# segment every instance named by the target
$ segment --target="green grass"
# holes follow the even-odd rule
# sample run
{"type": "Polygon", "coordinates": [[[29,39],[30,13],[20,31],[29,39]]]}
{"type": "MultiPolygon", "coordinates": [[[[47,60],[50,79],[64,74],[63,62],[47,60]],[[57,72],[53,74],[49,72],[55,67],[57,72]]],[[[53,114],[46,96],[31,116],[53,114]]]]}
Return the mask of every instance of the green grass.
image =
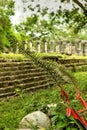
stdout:
{"type": "Polygon", "coordinates": [[[69,55],[64,54],[52,53],[39,53],[38,56],[42,58],[45,57],[61,57],[63,59],[87,59],[87,56],[82,56],[74,55],[74,54],[69,56],[69,55]]]}
{"type": "Polygon", "coordinates": [[[5,54],[7,53],[1,53],[0,56],[0,58],[4,59],[8,59],[19,60],[23,60],[27,58],[22,54],[17,54],[11,53],[5,54]]]}
{"type": "MultiPolygon", "coordinates": [[[[58,103],[57,109],[54,111],[53,109],[52,112],[56,114],[53,115],[55,115],[53,119],[52,118],[53,124],[54,125],[50,129],[54,130],[54,128],[58,129],[59,127],[58,125],[60,124],[61,127],[64,127],[64,124],[67,125],[67,128],[71,126],[72,125],[72,128],[74,130],[75,127],[76,126],[71,124],[72,121],[73,123],[73,120],[69,118],[66,118],[66,113],[65,108],[66,108],[63,102],[62,101],[60,94],[60,92],[59,88],[55,86],[55,87],[42,90],[38,90],[37,92],[32,93],[32,92],[28,94],[19,93],[19,97],[13,98],[10,99],[5,101],[5,100],[0,102],[0,130],[15,130],[19,127],[19,123],[23,117],[27,114],[37,110],[41,110],[46,111],[42,108],[48,104],[53,103],[58,103]],[[59,124],[57,123],[60,122],[59,124]]],[[[78,72],[74,74],[78,81],[78,85],[82,93],[83,97],[87,100],[87,96],[86,92],[87,88],[87,72],[78,72]]],[[[73,85],[72,84],[68,84],[63,86],[69,95],[71,99],[75,99],[75,90],[73,85]]],[[[74,107],[76,107],[76,109],[79,109],[80,106],[78,106],[79,103],[77,104],[76,105],[74,101],[74,107]]],[[[62,130],[61,128],[60,130],[62,130]]]]}
{"type": "MultiPolygon", "coordinates": [[[[49,58],[54,57],[54,58],[58,57],[64,59],[87,59],[87,56],[81,56],[73,55],[69,56],[64,54],[52,53],[38,53],[38,57],[42,58],[45,57],[49,58]]],[[[11,53],[5,54],[7,53],[0,53],[0,58],[7,59],[13,59],[18,60],[16,59],[21,60],[27,59],[26,58],[26,56],[22,54],[17,54],[11,53]]]]}

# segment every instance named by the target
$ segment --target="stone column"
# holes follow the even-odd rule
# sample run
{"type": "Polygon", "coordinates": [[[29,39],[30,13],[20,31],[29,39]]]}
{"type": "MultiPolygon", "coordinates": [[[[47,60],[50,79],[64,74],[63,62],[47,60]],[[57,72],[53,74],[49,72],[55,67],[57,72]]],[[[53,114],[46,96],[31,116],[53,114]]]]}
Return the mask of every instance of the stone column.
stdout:
{"type": "Polygon", "coordinates": [[[87,56],[87,41],[82,41],[83,47],[83,55],[86,56],[87,56]]]}
{"type": "Polygon", "coordinates": [[[87,56],[87,41],[85,44],[85,56],[87,56]]]}
{"type": "Polygon", "coordinates": [[[82,41],[81,40],[76,44],[78,44],[77,53],[78,55],[82,55],[82,41]]]}
{"type": "Polygon", "coordinates": [[[37,52],[40,53],[41,52],[40,43],[38,40],[37,45],[37,52]]]}
{"type": "Polygon", "coordinates": [[[24,49],[26,52],[27,48],[27,42],[25,42],[24,45],[24,49]]]}
{"type": "Polygon", "coordinates": [[[68,42],[64,41],[63,40],[62,49],[62,54],[67,54],[69,48],[68,47],[68,42]]]}
{"type": "Polygon", "coordinates": [[[71,48],[71,53],[74,54],[76,54],[76,48],[73,44],[71,48]]]}
{"type": "Polygon", "coordinates": [[[47,53],[47,42],[45,40],[44,45],[44,52],[47,53]]]}
{"type": "Polygon", "coordinates": [[[34,43],[30,42],[30,50],[32,53],[33,49],[33,44],[34,43]]]}
{"type": "Polygon", "coordinates": [[[72,46],[70,42],[68,46],[69,50],[68,48],[68,54],[71,55],[72,53],[72,46]]]}
{"type": "Polygon", "coordinates": [[[80,41],[79,46],[79,55],[83,55],[82,45],[82,41],[80,41]]]}
{"type": "Polygon", "coordinates": [[[64,42],[60,40],[59,43],[59,49],[60,53],[63,53],[63,48],[62,50],[63,43],[64,42]]]}
{"type": "Polygon", "coordinates": [[[52,40],[50,43],[50,53],[53,53],[54,51],[54,45],[52,44],[54,44],[52,40]]]}
{"type": "Polygon", "coordinates": [[[58,42],[57,41],[56,49],[56,53],[60,53],[60,46],[58,42]]]}
{"type": "Polygon", "coordinates": [[[19,49],[18,42],[16,44],[16,53],[18,54],[19,53],[19,49]]]}

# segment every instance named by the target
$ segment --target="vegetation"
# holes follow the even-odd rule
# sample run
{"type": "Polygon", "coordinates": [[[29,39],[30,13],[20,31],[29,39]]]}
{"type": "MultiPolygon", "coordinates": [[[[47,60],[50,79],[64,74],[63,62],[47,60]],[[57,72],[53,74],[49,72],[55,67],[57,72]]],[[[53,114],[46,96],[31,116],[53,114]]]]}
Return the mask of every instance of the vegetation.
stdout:
{"type": "MultiPolygon", "coordinates": [[[[83,36],[83,32],[85,32],[87,29],[87,25],[86,8],[86,0],[83,0],[83,4],[81,3],[77,0],[72,0],[72,4],[70,4],[70,0],[62,0],[56,1],[58,0],[47,1],[46,4],[44,0],[43,2],[43,6],[39,1],[37,3],[36,0],[30,0],[32,1],[28,3],[28,1],[23,1],[24,5],[27,3],[28,7],[24,6],[23,5],[24,13],[29,12],[30,12],[30,16],[27,17],[25,21],[21,22],[20,24],[16,26],[17,31],[21,34],[26,34],[26,36],[29,36],[28,39],[33,41],[40,40],[42,41],[47,40],[52,40],[57,41],[61,39],[61,40],[65,40],[74,41],[79,38],[83,39],[87,39],[85,38],[87,37],[83,36]],[[48,6],[48,3],[56,5],[52,8],[48,6]],[[71,8],[72,9],[67,8],[69,5],[71,8]],[[65,6],[67,6],[66,8],[62,8],[65,6]],[[34,6],[33,3],[33,2],[35,2],[34,6]]],[[[85,36],[87,34],[85,33],[84,33],[85,36]]]]}
{"type": "Polygon", "coordinates": [[[38,56],[42,58],[46,58],[45,57],[49,58],[53,57],[56,58],[56,57],[64,59],[87,59],[87,56],[82,56],[74,55],[74,54],[69,56],[69,55],[64,54],[52,53],[39,53],[38,56]]]}
{"type": "Polygon", "coordinates": [[[35,45],[36,45],[38,40],[42,41],[47,40],[49,43],[52,39],[53,40],[56,42],[61,40],[64,41],[70,41],[75,42],[78,38],[87,40],[86,34],[87,30],[87,17],[86,9],[87,3],[86,5],[86,0],[83,0],[82,3],[77,0],[73,0],[71,4],[69,4],[70,2],[70,0],[60,0],[61,2],[58,1],[52,0],[55,6],[59,2],[59,6],[54,9],[55,8],[54,6],[52,10],[46,3],[43,7],[38,0],[38,2],[35,2],[35,0],[31,0],[31,2],[29,2],[26,0],[21,0],[22,3],[23,1],[23,7],[24,13],[28,12],[31,14],[23,21],[21,21],[19,25],[15,25],[13,28],[13,26],[10,18],[15,14],[14,5],[15,7],[15,2],[14,0],[10,0],[4,1],[1,0],[0,3],[0,51],[3,52],[15,52],[15,49],[18,42],[18,44],[19,48],[23,49],[24,47],[24,45],[27,41],[27,43],[32,40],[35,45]],[[67,8],[63,8],[65,9],[62,8],[66,6],[69,7],[67,5],[71,6],[71,9],[67,8]],[[33,2],[37,3],[33,5],[33,2]],[[26,4],[27,2],[27,6],[25,6],[26,4]]]}
{"type": "MultiPolygon", "coordinates": [[[[81,2],[77,0],[73,0],[71,9],[61,8],[70,2],[70,0],[61,0],[60,5],[56,10],[57,11],[51,10],[49,9],[46,4],[43,8],[38,2],[35,6],[32,6],[33,2],[35,2],[35,0],[31,0],[31,3],[26,0],[21,0],[24,4],[25,6],[27,2],[27,7],[23,6],[24,12],[28,11],[32,11],[32,15],[28,16],[24,22],[23,20],[20,24],[13,27],[10,18],[15,13],[14,8],[14,4],[15,4],[14,0],[0,0],[0,54],[0,58],[4,58],[5,59],[9,58],[13,59],[17,58],[18,59],[24,59],[25,57],[26,56],[14,54],[10,53],[9,55],[7,54],[2,55],[2,51],[7,53],[12,52],[14,52],[15,54],[17,45],[18,45],[20,52],[25,53],[23,52],[24,48],[24,45],[30,41],[31,41],[36,45],[38,40],[43,41],[43,43],[46,39],[49,43],[52,39],[56,42],[61,40],[64,41],[75,43],[76,39],[81,38],[79,39],[87,40],[86,34],[87,32],[87,0],[82,0],[82,4],[81,2]]],[[[0,129],[3,130],[13,130],[17,128],[18,128],[19,123],[23,116],[33,111],[37,110],[41,110],[45,111],[44,106],[51,103],[56,103],[57,99],[59,101],[57,107],[51,112],[52,128],[49,129],[57,129],[66,127],[70,129],[70,127],[74,129],[75,127],[77,130],[77,126],[72,118],[67,118],[65,115],[65,106],[62,102],[59,90],[57,85],[59,85],[58,79],[56,83],[56,81],[56,80],[60,75],[59,79],[66,78],[62,75],[64,74],[68,75],[67,81],[70,77],[71,78],[68,72],[65,71],[62,66],[52,63],[46,62],[44,63],[38,59],[37,61],[34,56],[34,59],[38,64],[45,65],[45,69],[49,69],[49,71],[52,75],[55,80],[56,84],[56,88],[51,88],[47,90],[41,90],[36,93],[26,94],[23,93],[16,90],[16,92],[19,92],[19,97],[5,101],[1,101],[0,104],[0,129]],[[59,75],[58,76],[58,71],[65,72],[63,73],[59,75]],[[57,72],[55,67],[59,67],[58,68],[57,72]],[[45,97],[49,97],[46,100],[45,97]],[[52,73],[51,71],[52,68],[52,73]]],[[[80,83],[78,83],[82,92],[84,92],[84,98],[86,98],[86,94],[85,93],[87,85],[87,83],[86,79],[87,73],[83,72],[85,73],[80,73],[80,78],[77,72],[75,75],[79,82],[80,83]]],[[[74,87],[70,84],[68,85],[64,85],[65,89],[69,94],[69,95],[73,100],[74,96],[74,87]]],[[[75,98],[73,103],[72,101],[72,105],[78,109],[79,107],[78,103],[76,104],[75,98]]],[[[54,0],[55,3],[58,2],[57,0],[54,0]]],[[[63,58],[67,58],[67,56],[63,56],[63,58]]],[[[73,56],[72,56],[72,58],[77,58],[73,56]]],[[[41,56],[39,58],[43,56],[41,54],[41,56]]]]}
{"type": "Polygon", "coordinates": [[[19,60],[23,60],[27,58],[22,54],[18,54],[10,53],[9,54],[1,53],[0,56],[1,59],[8,59],[19,60]]]}
{"type": "MultiPolygon", "coordinates": [[[[53,129],[58,129],[60,128],[62,130],[62,128],[73,129],[77,130],[78,129],[76,124],[74,120],[70,117],[66,117],[66,113],[65,109],[66,107],[63,102],[61,98],[60,92],[60,88],[59,90],[58,86],[54,86],[53,88],[49,88],[44,90],[38,90],[37,92],[26,94],[20,91],[16,90],[17,93],[19,93],[19,96],[14,98],[8,99],[0,102],[0,129],[3,130],[15,130],[19,127],[19,123],[21,120],[25,115],[37,110],[41,110],[46,113],[46,111],[45,109],[47,105],[52,103],[53,104],[57,103],[57,107],[56,108],[52,108],[51,113],[52,127],[49,129],[55,130],[53,129]],[[45,98],[46,97],[48,98],[45,98]]],[[[85,98],[83,99],[87,99],[86,93],[87,85],[87,79],[86,81],[87,73],[85,72],[79,72],[74,74],[78,81],[78,85],[82,93],[84,93],[83,97],[85,98]]],[[[75,101],[75,93],[74,86],[71,84],[66,84],[68,85],[63,85],[66,91],[69,95],[73,102],[72,103],[75,109],[79,109],[80,107],[79,103],[75,101]]]]}
{"type": "Polygon", "coordinates": [[[14,1],[13,0],[9,0],[5,1],[6,0],[1,0],[0,3],[0,51],[2,51],[6,48],[5,47],[9,48],[10,46],[9,35],[13,35],[10,33],[12,33],[11,29],[12,27],[10,19],[10,15],[11,17],[14,13],[14,1]]]}

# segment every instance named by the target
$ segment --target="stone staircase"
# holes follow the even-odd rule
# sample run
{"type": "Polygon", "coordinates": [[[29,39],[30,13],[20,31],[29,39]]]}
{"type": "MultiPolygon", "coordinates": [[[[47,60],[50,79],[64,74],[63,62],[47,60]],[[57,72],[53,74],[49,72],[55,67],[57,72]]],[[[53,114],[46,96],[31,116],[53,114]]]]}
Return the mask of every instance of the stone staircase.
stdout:
{"type": "Polygon", "coordinates": [[[25,91],[26,92],[33,90],[39,89],[41,88],[45,88],[51,85],[52,85],[52,83],[50,79],[49,81],[49,77],[47,73],[48,72],[46,72],[41,68],[37,67],[33,62],[32,60],[26,60],[22,61],[14,60],[5,60],[1,59],[0,62],[0,98],[6,97],[10,96],[15,95],[15,89],[18,88],[25,91]]]}
{"type": "Polygon", "coordinates": [[[87,60],[85,59],[61,59],[59,60],[61,64],[65,65],[65,68],[66,66],[69,70],[76,71],[87,71],[87,60]]]}

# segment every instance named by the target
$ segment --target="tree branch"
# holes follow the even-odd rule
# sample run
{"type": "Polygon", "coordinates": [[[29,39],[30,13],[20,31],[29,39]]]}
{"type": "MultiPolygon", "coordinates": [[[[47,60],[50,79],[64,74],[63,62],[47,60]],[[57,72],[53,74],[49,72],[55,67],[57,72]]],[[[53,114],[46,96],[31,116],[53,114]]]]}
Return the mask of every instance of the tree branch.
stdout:
{"type": "Polygon", "coordinates": [[[73,0],[73,2],[77,4],[83,11],[85,15],[86,17],[87,15],[87,10],[83,5],[82,3],[77,0],[73,0]]]}

